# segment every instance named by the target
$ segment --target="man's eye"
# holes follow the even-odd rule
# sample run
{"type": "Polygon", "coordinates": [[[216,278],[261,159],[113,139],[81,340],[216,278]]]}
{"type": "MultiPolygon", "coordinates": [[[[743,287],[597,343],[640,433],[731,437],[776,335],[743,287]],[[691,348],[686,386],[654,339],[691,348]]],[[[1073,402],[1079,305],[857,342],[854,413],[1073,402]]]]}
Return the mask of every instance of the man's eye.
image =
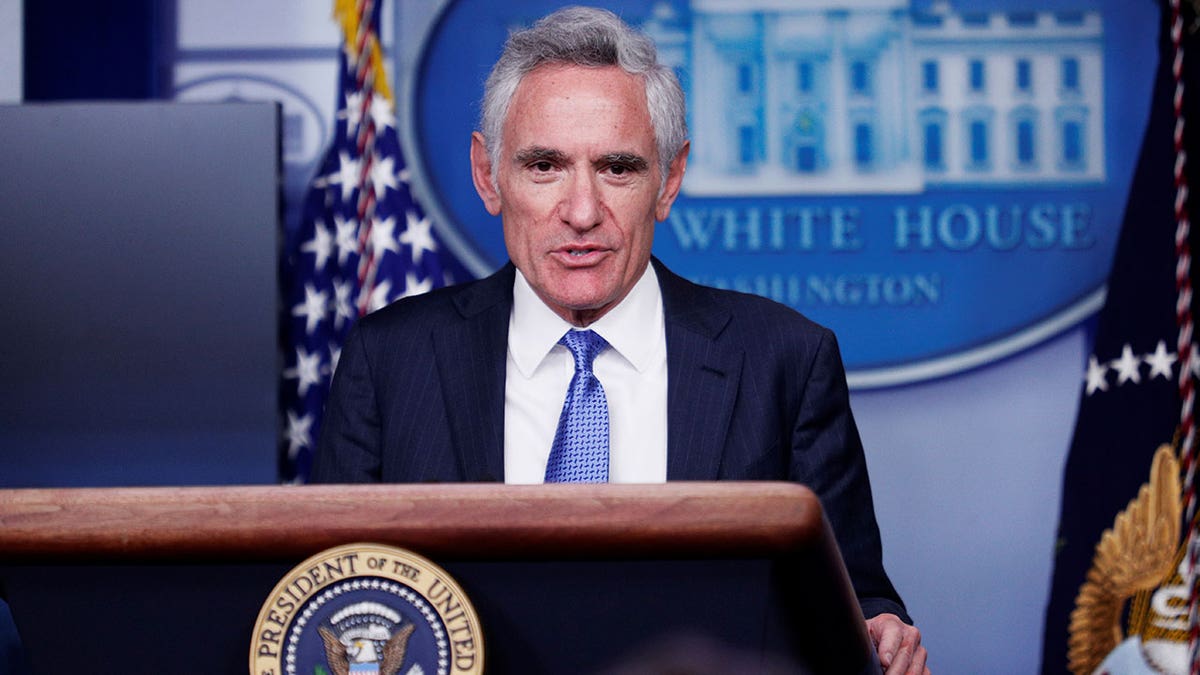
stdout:
{"type": "Polygon", "coordinates": [[[533,163],[532,167],[535,171],[542,172],[547,172],[553,170],[553,165],[548,161],[541,161],[533,163]]]}
{"type": "Polygon", "coordinates": [[[617,164],[609,167],[609,172],[616,176],[621,176],[627,174],[632,170],[628,166],[617,164]]]}

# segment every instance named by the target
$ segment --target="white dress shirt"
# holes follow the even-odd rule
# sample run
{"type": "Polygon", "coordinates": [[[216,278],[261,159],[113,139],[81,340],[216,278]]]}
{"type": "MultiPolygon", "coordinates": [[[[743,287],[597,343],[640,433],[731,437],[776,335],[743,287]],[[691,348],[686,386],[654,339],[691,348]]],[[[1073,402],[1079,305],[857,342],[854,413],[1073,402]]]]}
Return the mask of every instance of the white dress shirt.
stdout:
{"type": "MultiPolygon", "coordinates": [[[[610,482],[635,483],[665,482],[667,446],[667,369],[665,332],[661,293],[653,267],[648,264],[645,272],[622,302],[588,327],[611,345],[597,356],[592,370],[604,388],[608,404],[610,427],[610,482]]],[[[514,289],[513,311],[510,320],[506,369],[504,455],[506,483],[533,484],[544,482],[545,470],[569,383],[574,373],[574,361],[569,349],[556,343],[572,326],[542,302],[518,269],[514,289]]]]}

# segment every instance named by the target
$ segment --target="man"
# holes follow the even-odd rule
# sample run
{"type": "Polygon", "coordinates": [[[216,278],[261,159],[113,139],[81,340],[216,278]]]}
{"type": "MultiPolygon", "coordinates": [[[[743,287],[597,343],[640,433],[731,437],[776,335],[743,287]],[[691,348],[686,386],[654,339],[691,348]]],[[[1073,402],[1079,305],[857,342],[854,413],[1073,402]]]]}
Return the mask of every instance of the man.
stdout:
{"type": "Polygon", "coordinates": [[[474,184],[489,213],[501,216],[511,263],[487,279],[400,301],[361,320],[344,346],[325,417],[312,478],[324,482],[499,481],[528,483],[579,475],[589,479],[650,483],[668,480],[795,480],[809,486],[822,498],[887,673],[926,673],[926,652],[882,566],[880,545],[862,448],[849,408],[844,374],[834,336],[790,309],[762,298],[697,286],[673,274],[650,255],[655,222],[665,220],[680,189],[689,152],[682,92],[671,70],[658,64],[653,43],[607,11],[568,7],[511,36],[487,81],[480,131],[473,134],[470,152],[474,184]],[[571,432],[597,424],[603,441],[571,432]],[[587,357],[575,353],[587,341],[587,357]]]}

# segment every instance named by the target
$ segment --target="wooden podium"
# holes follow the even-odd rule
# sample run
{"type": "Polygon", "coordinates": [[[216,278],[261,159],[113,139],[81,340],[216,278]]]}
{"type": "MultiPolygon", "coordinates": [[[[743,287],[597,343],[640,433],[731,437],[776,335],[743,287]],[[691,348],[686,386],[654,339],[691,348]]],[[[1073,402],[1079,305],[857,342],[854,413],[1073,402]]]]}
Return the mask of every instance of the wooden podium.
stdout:
{"type": "Polygon", "coordinates": [[[488,674],[656,672],[649,664],[694,657],[704,650],[743,662],[782,665],[782,672],[878,673],[860,610],[818,500],[809,489],[789,483],[670,483],[662,485],[419,485],[0,490],[0,592],[8,601],[34,672],[122,672],[235,673],[245,672],[254,620],[275,583],[307,556],[343,543],[371,542],[398,546],[430,558],[458,580],[482,619],[488,674]]]}

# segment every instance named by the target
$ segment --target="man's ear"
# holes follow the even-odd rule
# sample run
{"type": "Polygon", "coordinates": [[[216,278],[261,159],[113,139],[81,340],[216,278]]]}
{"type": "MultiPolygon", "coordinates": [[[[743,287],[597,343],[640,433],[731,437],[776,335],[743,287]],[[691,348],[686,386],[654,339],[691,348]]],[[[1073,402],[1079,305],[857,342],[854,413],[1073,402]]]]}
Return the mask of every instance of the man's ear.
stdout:
{"type": "Polygon", "coordinates": [[[483,202],[487,211],[493,216],[500,215],[500,196],[493,180],[493,169],[487,152],[485,140],[480,132],[472,132],[470,158],[472,178],[476,190],[483,202]]]}
{"type": "Polygon", "coordinates": [[[690,149],[690,141],[686,141],[669,166],[669,172],[662,191],[657,200],[655,210],[656,220],[660,222],[666,220],[673,204],[679,193],[686,168],[687,160],[690,149]]]}

